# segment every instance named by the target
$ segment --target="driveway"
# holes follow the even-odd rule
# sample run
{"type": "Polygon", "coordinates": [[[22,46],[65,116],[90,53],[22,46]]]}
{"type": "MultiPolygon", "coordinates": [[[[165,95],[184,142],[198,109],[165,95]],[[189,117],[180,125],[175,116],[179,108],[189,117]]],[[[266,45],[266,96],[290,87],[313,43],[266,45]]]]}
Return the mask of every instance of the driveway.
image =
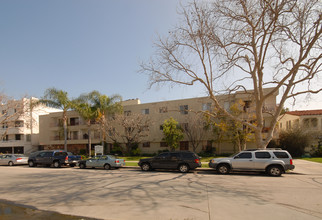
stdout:
{"type": "Polygon", "coordinates": [[[130,219],[167,219],[171,220],[182,219],[199,219],[204,220],[229,219],[322,219],[322,164],[299,160],[295,160],[295,171],[277,178],[255,173],[240,173],[228,175],[217,175],[211,170],[204,170],[183,174],[176,172],[161,171],[157,172],[144,172],[134,168],[110,170],[67,168],[56,169],[52,168],[7,167],[1,165],[0,199],[12,201],[18,204],[33,206],[39,209],[59,212],[65,214],[105,219],[125,220],[130,219]]]}

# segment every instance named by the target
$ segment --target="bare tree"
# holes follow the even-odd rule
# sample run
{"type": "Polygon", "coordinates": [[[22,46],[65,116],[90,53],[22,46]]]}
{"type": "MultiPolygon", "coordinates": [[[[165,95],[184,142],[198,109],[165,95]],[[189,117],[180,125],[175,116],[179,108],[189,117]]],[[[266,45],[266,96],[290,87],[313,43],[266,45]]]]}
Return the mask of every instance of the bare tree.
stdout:
{"type": "MultiPolygon", "coordinates": [[[[214,1],[195,1],[182,8],[182,23],[169,33],[168,37],[164,39],[160,37],[156,45],[156,55],[152,57],[150,62],[141,64],[141,71],[150,75],[150,87],[156,84],[171,83],[191,86],[197,83],[202,84],[217,108],[230,118],[251,128],[254,132],[257,147],[265,148],[272,138],[276,123],[286,100],[294,98],[299,95],[304,94],[320,93],[322,86],[313,87],[321,71],[321,52],[322,40],[321,36],[322,2],[317,0],[216,0],[214,1]],[[218,92],[230,93],[242,89],[247,93],[246,87],[251,89],[256,115],[256,123],[250,123],[229,113],[223,107],[216,96],[218,92]],[[270,97],[276,94],[280,92],[281,98],[279,106],[274,110],[266,112],[265,103],[270,97]],[[268,112],[271,117],[270,128],[267,134],[263,136],[264,116],[268,112]],[[266,87],[274,88],[269,92],[263,92],[266,87]]],[[[217,117],[213,113],[211,117],[217,117]]]]}
{"type": "Polygon", "coordinates": [[[1,93],[0,96],[0,127],[1,125],[0,134],[0,139],[6,141],[8,140],[8,130],[13,127],[23,127],[24,125],[24,121],[19,118],[24,115],[25,111],[26,111],[25,104],[26,99],[16,100],[14,100],[5,95],[6,94],[1,93]]]}
{"type": "Polygon", "coordinates": [[[182,122],[181,127],[184,133],[188,139],[192,146],[193,152],[197,152],[196,151],[200,145],[205,139],[206,135],[208,134],[208,130],[206,128],[204,115],[200,113],[196,113],[194,114],[189,114],[188,118],[187,119],[188,123],[183,123],[182,122]]]}
{"type": "Polygon", "coordinates": [[[128,115],[124,114],[115,114],[109,117],[105,117],[105,123],[103,128],[105,129],[105,136],[114,142],[125,144],[126,149],[125,152],[130,153],[133,146],[144,141],[144,138],[148,136],[149,132],[149,127],[151,124],[150,119],[145,115],[132,113],[128,115]]]}

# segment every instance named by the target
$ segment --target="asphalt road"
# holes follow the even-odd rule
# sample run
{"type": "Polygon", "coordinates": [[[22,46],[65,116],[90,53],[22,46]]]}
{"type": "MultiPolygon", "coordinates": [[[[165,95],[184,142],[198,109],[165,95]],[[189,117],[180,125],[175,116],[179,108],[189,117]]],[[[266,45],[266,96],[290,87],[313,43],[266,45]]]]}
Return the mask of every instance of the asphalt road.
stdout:
{"type": "Polygon", "coordinates": [[[101,219],[122,220],[137,220],[154,219],[181,220],[252,219],[281,219],[285,220],[308,219],[322,219],[322,164],[299,160],[295,160],[296,169],[292,172],[281,177],[270,177],[263,174],[253,173],[239,173],[227,175],[217,175],[211,170],[202,170],[184,174],[173,171],[162,171],[144,172],[134,168],[111,170],[68,168],[55,169],[42,167],[32,168],[25,166],[14,167],[0,166],[0,199],[11,201],[15,203],[35,207],[41,210],[53,211],[65,214],[89,217],[101,219]]]}

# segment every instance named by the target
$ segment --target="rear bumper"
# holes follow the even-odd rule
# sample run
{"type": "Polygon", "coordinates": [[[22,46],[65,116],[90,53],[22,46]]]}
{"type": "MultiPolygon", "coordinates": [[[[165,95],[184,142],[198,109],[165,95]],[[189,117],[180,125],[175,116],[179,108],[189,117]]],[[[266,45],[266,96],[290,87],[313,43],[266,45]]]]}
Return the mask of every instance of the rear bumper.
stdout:
{"type": "Polygon", "coordinates": [[[293,165],[285,165],[284,167],[286,172],[286,170],[291,170],[295,169],[295,166],[293,165]]]}

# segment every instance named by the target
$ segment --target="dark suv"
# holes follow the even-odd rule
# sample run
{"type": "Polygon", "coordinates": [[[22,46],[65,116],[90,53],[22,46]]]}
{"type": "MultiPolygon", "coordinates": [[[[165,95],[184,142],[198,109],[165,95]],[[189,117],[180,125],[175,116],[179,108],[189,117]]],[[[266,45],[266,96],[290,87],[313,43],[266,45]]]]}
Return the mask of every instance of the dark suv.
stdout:
{"type": "Polygon", "coordinates": [[[29,166],[32,167],[39,165],[44,165],[49,166],[53,165],[53,167],[58,168],[62,166],[60,165],[67,165],[68,163],[68,154],[66,151],[60,150],[47,150],[43,151],[38,151],[33,153],[29,156],[28,163],[29,166]]]}
{"type": "Polygon", "coordinates": [[[144,171],[148,171],[154,169],[178,169],[180,172],[185,173],[198,167],[201,167],[201,163],[200,159],[198,155],[192,152],[186,151],[179,151],[175,152],[166,152],[159,154],[159,155],[152,158],[140,159],[139,163],[138,164],[141,168],[144,171]]]}

